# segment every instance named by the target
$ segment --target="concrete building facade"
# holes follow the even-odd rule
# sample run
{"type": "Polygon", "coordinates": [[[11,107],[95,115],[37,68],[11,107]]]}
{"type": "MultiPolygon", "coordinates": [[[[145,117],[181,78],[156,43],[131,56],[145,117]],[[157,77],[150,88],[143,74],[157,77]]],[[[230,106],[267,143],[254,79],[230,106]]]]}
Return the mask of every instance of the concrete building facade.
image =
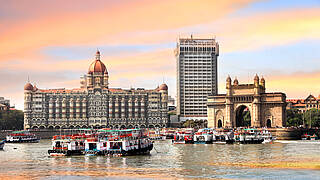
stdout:
{"type": "Polygon", "coordinates": [[[95,59],[90,65],[88,73],[80,78],[80,88],[72,89],[40,89],[28,82],[24,87],[24,125],[25,129],[33,128],[38,128],[42,129],[46,128],[50,129],[71,128],[102,128],[106,127],[113,128],[127,128],[166,127],[168,124],[168,88],[166,84],[163,84],[154,89],[148,90],[141,88],[133,89],[109,88],[109,75],[106,67],[100,59],[100,52],[97,51],[95,59]]]}
{"type": "Polygon", "coordinates": [[[177,114],[181,121],[192,120],[207,120],[207,99],[208,95],[214,95],[218,93],[217,84],[217,59],[219,55],[219,45],[215,39],[194,39],[191,35],[191,38],[180,38],[175,51],[177,66],[177,114]]]}
{"type": "Polygon", "coordinates": [[[248,126],[255,127],[281,127],[285,126],[286,120],[286,95],[283,93],[266,93],[265,82],[263,77],[259,82],[259,77],[256,75],[254,79],[254,84],[240,84],[236,78],[232,85],[231,80],[228,76],[226,83],[226,94],[220,94],[213,96],[208,96],[208,127],[215,128],[229,128],[240,127],[243,123],[243,119],[242,115],[247,110],[250,114],[251,119],[248,126]]]}

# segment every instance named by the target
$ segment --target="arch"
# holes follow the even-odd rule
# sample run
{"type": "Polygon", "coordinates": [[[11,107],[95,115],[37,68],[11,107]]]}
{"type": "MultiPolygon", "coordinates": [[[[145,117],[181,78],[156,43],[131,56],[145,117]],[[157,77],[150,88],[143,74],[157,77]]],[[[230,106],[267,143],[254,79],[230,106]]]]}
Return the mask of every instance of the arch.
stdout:
{"type": "Polygon", "coordinates": [[[241,106],[238,106],[235,112],[235,123],[236,127],[250,127],[251,125],[251,115],[250,111],[248,107],[244,105],[239,105],[241,106]]]}
{"type": "Polygon", "coordinates": [[[157,128],[160,128],[162,126],[158,124],[154,126],[157,128]]]}
{"type": "Polygon", "coordinates": [[[68,129],[74,129],[74,126],[72,125],[68,127],[70,128],[68,129]]]}
{"type": "Polygon", "coordinates": [[[40,127],[37,126],[33,126],[32,129],[38,129],[40,127]]]}
{"type": "Polygon", "coordinates": [[[218,128],[222,128],[223,124],[222,125],[222,120],[220,118],[218,121],[218,125],[217,126],[218,128]]]}
{"type": "Polygon", "coordinates": [[[137,129],[139,128],[139,125],[135,125],[134,128],[137,129]]]}
{"type": "Polygon", "coordinates": [[[125,125],[121,125],[120,128],[121,129],[126,129],[126,126],[125,125]]]}
{"type": "Polygon", "coordinates": [[[51,125],[47,128],[51,130],[55,128],[51,125]]]}
{"type": "Polygon", "coordinates": [[[74,127],[76,128],[74,129],[80,129],[81,128],[80,125],[78,125],[74,127]]]}
{"type": "Polygon", "coordinates": [[[39,129],[45,129],[45,126],[40,126],[39,129]]]}
{"type": "Polygon", "coordinates": [[[221,120],[222,127],[221,125],[222,128],[224,124],[223,122],[224,120],[223,112],[220,110],[219,109],[216,113],[215,117],[216,116],[215,118],[216,120],[215,124],[216,122],[215,127],[219,127],[218,122],[217,120],[221,120]]]}
{"type": "Polygon", "coordinates": [[[55,125],[55,129],[60,129],[61,127],[57,125],[56,127],[55,125]]]}
{"type": "Polygon", "coordinates": [[[130,124],[130,126],[129,124],[127,128],[129,129],[133,129],[133,125],[130,124]]]}
{"type": "Polygon", "coordinates": [[[152,129],[156,127],[155,126],[151,124],[148,126],[148,127],[152,129]]]}
{"type": "Polygon", "coordinates": [[[83,125],[83,126],[81,127],[85,129],[89,127],[87,125],[83,125]]]}
{"type": "Polygon", "coordinates": [[[115,125],[114,128],[115,129],[119,129],[119,125],[115,125]]]}
{"type": "Polygon", "coordinates": [[[139,126],[141,127],[139,128],[145,128],[147,127],[143,124],[139,126]]]}
{"type": "Polygon", "coordinates": [[[267,128],[271,128],[272,126],[271,120],[269,119],[268,118],[266,124],[267,128]]]}

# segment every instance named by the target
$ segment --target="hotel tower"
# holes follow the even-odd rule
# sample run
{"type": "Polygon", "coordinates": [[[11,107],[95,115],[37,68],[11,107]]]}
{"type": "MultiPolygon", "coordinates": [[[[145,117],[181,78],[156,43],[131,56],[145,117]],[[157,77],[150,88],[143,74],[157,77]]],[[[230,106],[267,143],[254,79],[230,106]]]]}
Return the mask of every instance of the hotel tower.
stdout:
{"type": "Polygon", "coordinates": [[[214,95],[218,93],[217,84],[217,58],[219,55],[219,45],[215,39],[197,39],[192,37],[190,38],[180,38],[177,43],[177,47],[175,51],[177,66],[177,115],[179,115],[180,121],[193,120],[207,120],[207,99],[208,95],[214,95]]]}

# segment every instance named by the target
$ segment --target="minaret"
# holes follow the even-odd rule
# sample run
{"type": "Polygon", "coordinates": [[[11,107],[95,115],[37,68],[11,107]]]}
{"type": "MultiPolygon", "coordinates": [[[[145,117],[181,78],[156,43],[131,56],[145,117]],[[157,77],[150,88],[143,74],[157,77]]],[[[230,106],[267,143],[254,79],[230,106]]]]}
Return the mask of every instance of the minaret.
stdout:
{"type": "Polygon", "coordinates": [[[28,129],[31,128],[32,110],[32,92],[34,87],[33,86],[29,81],[29,79],[28,77],[28,82],[25,84],[24,89],[24,129],[28,129]]]}
{"type": "Polygon", "coordinates": [[[227,92],[226,101],[226,122],[225,126],[228,127],[232,127],[234,123],[233,122],[233,118],[230,112],[233,112],[233,108],[232,95],[232,88],[231,81],[232,81],[229,75],[228,76],[226,82],[226,88],[227,92]]]}

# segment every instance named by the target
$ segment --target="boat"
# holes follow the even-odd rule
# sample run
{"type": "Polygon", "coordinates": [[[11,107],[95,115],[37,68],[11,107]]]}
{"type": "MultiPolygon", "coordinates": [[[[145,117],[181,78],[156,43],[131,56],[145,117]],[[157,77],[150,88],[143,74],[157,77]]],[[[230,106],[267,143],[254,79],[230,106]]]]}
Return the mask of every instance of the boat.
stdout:
{"type": "Polygon", "coordinates": [[[84,148],[84,142],[87,137],[88,139],[88,136],[84,134],[74,134],[72,135],[59,135],[53,136],[52,143],[52,149],[48,150],[48,154],[51,156],[62,156],[79,155],[83,154],[84,148]]]}
{"type": "Polygon", "coordinates": [[[276,139],[272,136],[272,135],[267,129],[263,129],[261,132],[261,135],[263,139],[262,143],[265,144],[270,143],[276,139]]]}
{"type": "Polygon", "coordinates": [[[232,131],[226,130],[228,131],[222,131],[218,132],[214,131],[213,136],[213,143],[216,144],[233,144],[234,142],[234,135],[233,131],[232,131]]]}
{"type": "Polygon", "coordinates": [[[306,134],[304,134],[301,136],[301,140],[310,140],[310,135],[306,134]]]}
{"type": "Polygon", "coordinates": [[[174,134],[174,139],[172,140],[173,144],[194,144],[194,138],[193,129],[184,129],[186,130],[178,131],[174,134]]]}
{"type": "Polygon", "coordinates": [[[147,132],[144,131],[146,130],[140,129],[126,129],[122,130],[106,130],[104,131],[105,135],[100,135],[99,145],[97,147],[97,151],[101,152],[97,154],[108,156],[120,156],[141,155],[145,155],[150,154],[150,152],[153,148],[153,143],[149,137],[147,136],[147,132]]]}
{"type": "Polygon", "coordinates": [[[213,132],[214,130],[210,128],[202,128],[204,129],[200,129],[195,133],[194,138],[194,144],[212,144],[213,142],[213,132]]]}
{"type": "Polygon", "coordinates": [[[0,143],[0,150],[3,150],[5,144],[5,140],[1,140],[0,143]]]}
{"type": "Polygon", "coordinates": [[[250,128],[246,129],[239,129],[235,131],[235,135],[234,137],[235,141],[241,144],[260,144],[264,141],[264,137],[263,137],[261,132],[258,130],[254,128],[250,128]]]}
{"type": "Polygon", "coordinates": [[[318,136],[316,134],[312,134],[314,135],[310,136],[310,140],[318,140],[318,136]]]}
{"type": "Polygon", "coordinates": [[[31,133],[28,131],[15,131],[10,134],[6,136],[6,142],[9,143],[37,143],[40,141],[40,137],[39,139],[35,134],[31,133]]]}

